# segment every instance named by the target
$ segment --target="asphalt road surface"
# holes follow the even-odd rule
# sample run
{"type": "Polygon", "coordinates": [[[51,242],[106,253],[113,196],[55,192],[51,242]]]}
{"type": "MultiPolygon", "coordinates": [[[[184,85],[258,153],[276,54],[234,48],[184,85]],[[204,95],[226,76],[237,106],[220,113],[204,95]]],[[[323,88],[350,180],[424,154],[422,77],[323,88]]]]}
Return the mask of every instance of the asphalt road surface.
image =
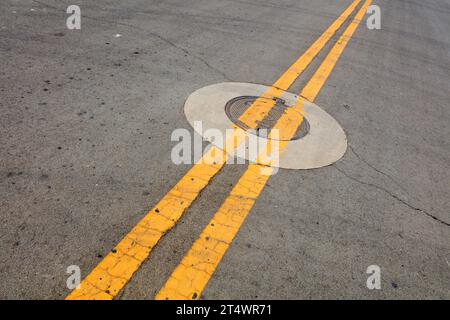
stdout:
{"type": "MultiPolygon", "coordinates": [[[[1,0],[0,13],[0,299],[65,299],[70,292],[66,285],[68,265],[79,266],[84,279],[193,166],[173,164],[171,133],[179,127],[193,131],[182,110],[186,98],[197,89],[220,82],[243,82],[272,85],[354,1],[307,0],[145,0],[109,1],[1,0]],[[66,8],[73,3],[81,7],[81,30],[68,30],[66,8]]],[[[340,123],[347,135],[349,147],[344,157],[333,165],[313,170],[281,170],[268,181],[198,299],[450,299],[450,1],[374,0],[381,8],[381,30],[368,30],[365,15],[314,101],[340,123]],[[381,267],[381,290],[369,290],[366,286],[369,265],[381,267]]],[[[158,243],[114,298],[119,299],[154,299],[210,221],[248,166],[226,164],[158,243]]],[[[343,25],[288,91],[298,94],[328,55],[349,23],[343,25]]]]}

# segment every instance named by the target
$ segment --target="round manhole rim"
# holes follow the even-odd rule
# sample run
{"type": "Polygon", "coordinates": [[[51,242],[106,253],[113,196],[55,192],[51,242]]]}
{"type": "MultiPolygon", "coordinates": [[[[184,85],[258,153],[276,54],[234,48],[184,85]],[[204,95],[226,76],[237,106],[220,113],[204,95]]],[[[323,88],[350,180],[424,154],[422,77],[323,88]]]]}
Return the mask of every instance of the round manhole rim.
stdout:
{"type": "MultiPolygon", "coordinates": [[[[261,132],[270,132],[270,126],[265,125],[264,121],[268,118],[266,117],[262,122],[262,127],[258,126],[256,129],[251,128],[243,122],[238,119],[246,110],[239,110],[238,115],[235,114],[235,110],[232,110],[233,107],[245,100],[245,103],[248,104],[247,108],[255,101],[258,99],[265,99],[275,101],[275,104],[271,111],[272,111],[276,108],[281,109],[287,109],[293,107],[286,104],[285,100],[276,97],[272,98],[273,99],[257,96],[245,95],[236,97],[228,101],[225,105],[225,112],[230,121],[237,126],[243,130],[249,133],[257,136],[263,138],[269,138],[265,135],[261,134],[261,132]],[[260,129],[268,129],[268,131],[260,129]]],[[[292,141],[299,140],[303,138],[310,133],[310,125],[305,115],[301,124],[298,128],[294,136],[290,140],[284,139],[279,139],[279,141],[292,141]]]]}

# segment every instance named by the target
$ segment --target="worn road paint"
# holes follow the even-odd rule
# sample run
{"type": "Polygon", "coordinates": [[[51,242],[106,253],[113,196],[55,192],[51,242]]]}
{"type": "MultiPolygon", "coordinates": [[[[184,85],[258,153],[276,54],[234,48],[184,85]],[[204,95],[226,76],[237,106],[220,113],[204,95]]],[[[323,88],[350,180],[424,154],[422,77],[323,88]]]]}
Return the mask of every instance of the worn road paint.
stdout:
{"type": "MultiPolygon", "coordinates": [[[[65,299],[70,300],[95,300],[99,299],[106,300],[113,299],[120,292],[147,257],[163,235],[173,228],[185,211],[192,203],[215,175],[221,170],[227,159],[227,153],[213,146],[188,172],[130,232],[117,245],[91,272],[82,282],[79,289],[72,291],[65,299]]],[[[281,95],[283,90],[287,90],[310,63],[355,9],[362,0],[355,0],[341,15],[301,57],[288,69],[262,97],[271,98],[281,95]]],[[[265,99],[259,99],[239,118],[251,128],[256,128],[257,124],[266,116],[274,104],[264,102],[265,99]]],[[[240,144],[245,135],[241,128],[234,126],[234,137],[227,142],[231,149],[240,144]]]]}
{"type": "Polygon", "coordinates": [[[291,65],[287,71],[273,84],[271,88],[252,104],[252,105],[239,119],[251,128],[256,128],[258,124],[269,112],[276,102],[272,98],[282,96],[283,92],[288,90],[299,76],[303,73],[312,61],[335,34],[352,13],[359,4],[360,4],[361,0],[356,0],[331,24],[328,28],[307,50],[295,63],[291,65]]]}
{"type": "MultiPolygon", "coordinates": [[[[160,299],[199,299],[203,290],[226,252],[241,226],[266,184],[270,176],[267,171],[273,168],[252,164],[242,176],[227,198],[178,266],[155,298],[160,299]],[[261,174],[263,169],[265,174],[261,174]]],[[[331,50],[317,71],[302,91],[307,100],[313,101],[323,86],[365,14],[372,0],[367,0],[358,12],[354,19],[331,50]]],[[[290,110],[291,116],[284,114],[278,121],[275,127],[286,131],[284,135],[287,139],[293,136],[298,126],[303,121],[302,110],[304,98],[300,97],[295,107],[290,110]],[[291,121],[293,114],[297,116],[295,123],[291,121]]],[[[286,143],[279,146],[281,153],[286,143]]]]}

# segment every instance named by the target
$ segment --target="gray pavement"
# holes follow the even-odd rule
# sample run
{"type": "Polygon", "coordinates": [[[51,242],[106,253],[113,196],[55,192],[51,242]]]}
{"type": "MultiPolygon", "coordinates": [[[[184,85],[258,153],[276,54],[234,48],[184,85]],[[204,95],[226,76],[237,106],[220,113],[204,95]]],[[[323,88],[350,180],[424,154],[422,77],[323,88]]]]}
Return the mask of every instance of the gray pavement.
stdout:
{"type": "MultiPolygon", "coordinates": [[[[191,167],[175,165],[170,160],[172,130],[179,128],[191,129],[183,114],[183,103],[191,92],[208,85],[226,81],[272,84],[348,6],[352,1],[254,0],[144,0],[110,1],[2,0],[0,6],[0,299],[63,299],[68,293],[66,267],[77,264],[86,276],[116,244],[191,167]],[[82,28],[78,31],[66,29],[66,7],[72,3],[81,6],[82,28]]],[[[450,299],[450,18],[449,1],[376,0],[382,11],[382,30],[368,30],[362,22],[315,102],[340,122],[348,136],[349,149],[342,160],[326,168],[303,171],[282,170],[270,180],[202,295],[205,299],[450,299]],[[382,290],[366,289],[367,266],[377,264],[382,269],[382,290]]],[[[172,231],[164,237],[118,297],[124,299],[153,299],[244,171],[246,166],[227,166],[214,179],[172,231]]],[[[297,94],[326,55],[330,43],[289,91],[297,94]]]]}

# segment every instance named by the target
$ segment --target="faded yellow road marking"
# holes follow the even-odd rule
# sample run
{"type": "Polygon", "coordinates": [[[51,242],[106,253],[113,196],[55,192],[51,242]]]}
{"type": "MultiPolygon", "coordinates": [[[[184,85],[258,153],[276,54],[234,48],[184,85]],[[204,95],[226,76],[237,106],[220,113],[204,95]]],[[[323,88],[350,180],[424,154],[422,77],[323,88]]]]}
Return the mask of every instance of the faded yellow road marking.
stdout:
{"type": "MultiPolygon", "coordinates": [[[[77,299],[91,300],[96,299],[114,299],[129,281],[134,273],[149,255],[151,251],[165,233],[169,231],[177,222],[183,214],[209,182],[221,169],[227,160],[228,153],[213,146],[188,172],[130,232],[117,245],[91,272],[82,282],[79,290],[73,290],[66,299],[70,300],[77,299]]],[[[284,90],[288,89],[341,26],[362,0],[355,0],[309,49],[288,69],[262,97],[269,98],[280,96],[284,90]]],[[[256,128],[259,121],[263,120],[274,104],[269,102],[265,99],[259,99],[239,118],[251,128],[256,128]]],[[[225,150],[235,149],[244,139],[245,135],[241,128],[234,127],[234,136],[227,142],[225,150]]]]}
{"type": "MultiPolygon", "coordinates": [[[[212,219],[169,278],[167,282],[156,296],[156,299],[198,299],[244,221],[269,179],[268,171],[273,169],[252,163],[243,175],[212,219]]],[[[331,50],[322,64],[302,91],[302,95],[313,101],[328,78],[335,65],[358,26],[372,0],[367,0],[358,12],[354,19],[331,50]]],[[[286,131],[285,135],[292,137],[295,133],[297,128],[303,119],[303,104],[304,98],[300,97],[295,107],[290,111],[291,115],[284,114],[278,121],[274,128],[286,131]]],[[[280,145],[280,153],[285,148],[287,141],[280,145]]],[[[261,154],[267,154],[264,150],[261,154]]]]}
{"type": "Polygon", "coordinates": [[[295,81],[304,71],[323,48],[339,29],[359,4],[360,4],[361,0],[355,0],[329,27],[307,50],[272,86],[267,92],[262,95],[260,99],[257,99],[254,103],[240,119],[241,121],[245,123],[251,128],[256,128],[258,124],[258,121],[262,120],[269,112],[275,103],[273,100],[267,100],[276,97],[281,97],[283,91],[287,91],[295,81]]]}

